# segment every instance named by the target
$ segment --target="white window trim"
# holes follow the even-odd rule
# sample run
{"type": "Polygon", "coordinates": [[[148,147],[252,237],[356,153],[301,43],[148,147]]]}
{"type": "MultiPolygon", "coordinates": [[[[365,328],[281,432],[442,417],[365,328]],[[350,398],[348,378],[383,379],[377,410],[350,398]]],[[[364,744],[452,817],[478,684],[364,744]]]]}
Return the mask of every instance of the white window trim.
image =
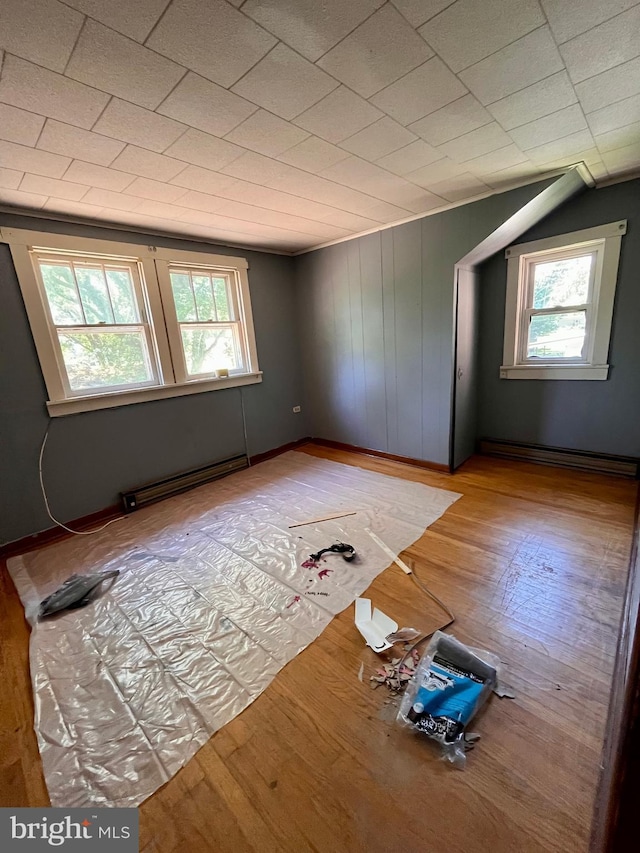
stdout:
{"type": "Polygon", "coordinates": [[[505,305],[505,319],[503,361],[499,371],[502,379],[607,380],[609,371],[608,356],[617,276],[622,236],[626,234],[627,220],[622,220],[592,228],[509,247],[505,252],[507,260],[507,289],[505,305]],[[576,250],[591,247],[597,252],[593,328],[591,350],[584,361],[572,362],[565,360],[561,362],[521,363],[519,356],[520,346],[518,325],[521,316],[524,286],[521,282],[521,273],[529,257],[538,253],[543,254],[559,249],[576,250]]]}
{"type": "MultiPolygon", "coordinates": [[[[262,382],[262,373],[259,369],[248,279],[248,263],[245,258],[135,244],[12,228],[0,228],[0,240],[9,244],[48,394],[47,409],[52,417],[216,390],[262,382]],[[33,248],[116,256],[138,262],[144,275],[150,323],[154,332],[157,360],[161,378],[156,385],[65,397],[65,390],[52,339],[52,330],[30,254],[33,248]],[[164,317],[167,306],[173,307],[168,272],[169,263],[181,263],[222,268],[233,271],[236,278],[248,359],[247,372],[223,378],[208,377],[183,381],[177,378],[169,340],[172,329],[164,317]]],[[[173,354],[183,353],[180,346],[173,354]]]]}

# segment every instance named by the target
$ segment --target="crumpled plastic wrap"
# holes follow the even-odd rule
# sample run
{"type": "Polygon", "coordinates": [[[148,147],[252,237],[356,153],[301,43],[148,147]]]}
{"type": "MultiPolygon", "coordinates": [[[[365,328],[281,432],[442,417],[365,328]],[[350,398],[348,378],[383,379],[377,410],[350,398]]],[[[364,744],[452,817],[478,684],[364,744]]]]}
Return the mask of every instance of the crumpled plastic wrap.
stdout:
{"type": "Polygon", "coordinates": [[[266,688],[281,668],[319,635],[331,618],[353,602],[390,561],[365,531],[371,527],[396,554],[412,544],[460,495],[299,453],[290,453],[135,513],[94,536],[75,537],[7,562],[32,627],[30,655],[35,702],[35,728],[53,807],[136,806],[174,775],[216,731],[235,717],[266,688]],[[120,569],[116,582],[90,606],[37,621],[38,604],[71,574],[120,569]],[[338,540],[353,544],[359,557],[349,564],[338,555],[328,555],[320,570],[301,567],[310,554],[338,540]],[[344,510],[357,515],[289,530],[288,525],[344,510]]]}

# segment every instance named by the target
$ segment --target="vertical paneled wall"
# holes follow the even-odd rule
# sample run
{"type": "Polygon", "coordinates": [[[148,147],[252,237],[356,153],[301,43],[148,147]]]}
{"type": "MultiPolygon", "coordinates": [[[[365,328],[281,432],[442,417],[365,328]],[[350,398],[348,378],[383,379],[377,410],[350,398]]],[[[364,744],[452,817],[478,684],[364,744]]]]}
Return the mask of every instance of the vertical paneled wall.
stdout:
{"type": "Polygon", "coordinates": [[[302,255],[296,259],[297,294],[308,422],[313,436],[447,465],[449,456],[453,337],[453,288],[455,263],[547,185],[535,184],[302,255]]]}

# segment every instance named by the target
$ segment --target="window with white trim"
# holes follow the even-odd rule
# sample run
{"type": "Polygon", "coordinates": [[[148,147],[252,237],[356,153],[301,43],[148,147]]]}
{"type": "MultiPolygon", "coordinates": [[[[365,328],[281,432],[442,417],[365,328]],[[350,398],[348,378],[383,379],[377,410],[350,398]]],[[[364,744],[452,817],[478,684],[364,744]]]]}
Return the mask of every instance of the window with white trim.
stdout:
{"type": "Polygon", "coordinates": [[[602,380],[608,377],[608,356],[618,265],[622,237],[626,232],[626,220],[574,233],[561,235],[532,243],[516,245],[506,250],[507,264],[507,288],[503,361],[499,377],[506,379],[579,379],[602,380]]]}
{"type": "Polygon", "coordinates": [[[47,405],[52,416],[200,392],[261,381],[252,319],[246,259],[135,245],[2,228],[2,240],[9,242],[49,397],[47,405]]]}

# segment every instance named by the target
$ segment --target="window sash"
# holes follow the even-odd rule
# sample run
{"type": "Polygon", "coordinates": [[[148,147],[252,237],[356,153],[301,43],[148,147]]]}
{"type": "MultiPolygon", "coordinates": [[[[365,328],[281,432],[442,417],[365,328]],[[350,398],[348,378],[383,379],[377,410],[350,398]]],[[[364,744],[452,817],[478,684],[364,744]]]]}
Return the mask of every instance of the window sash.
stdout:
{"type": "Polygon", "coordinates": [[[564,247],[555,250],[538,252],[520,256],[520,309],[518,313],[516,332],[517,340],[516,365],[564,364],[590,364],[593,356],[595,323],[597,312],[597,302],[596,283],[601,266],[604,240],[582,246],[564,247]],[[533,307],[536,265],[579,258],[592,255],[588,287],[587,302],[537,309],[533,307]],[[529,330],[532,317],[542,315],[552,315],[585,311],[585,335],[581,357],[551,357],[547,358],[527,355],[529,343],[529,330]]]}
{"type": "MultiPolygon", "coordinates": [[[[83,253],[67,252],[52,252],[32,249],[30,254],[41,301],[45,315],[51,342],[62,388],[63,397],[67,399],[156,386],[162,384],[162,380],[153,328],[149,322],[142,276],[138,262],[114,256],[87,255],[83,253]],[[126,268],[130,273],[139,322],[130,324],[118,323],[109,323],[59,324],[54,321],[48,296],[42,274],[40,263],[60,263],[64,258],[70,265],[90,263],[96,266],[126,268]],[[125,329],[134,327],[143,330],[146,350],[145,354],[152,374],[149,381],[108,385],[100,385],[78,389],[72,388],[58,333],[58,330],[76,330],[94,333],[104,329],[125,329]]],[[[78,299],[83,316],[86,320],[85,309],[78,290],[78,299]]],[[[77,290],[78,285],[74,270],[74,282],[77,290]]]]}

